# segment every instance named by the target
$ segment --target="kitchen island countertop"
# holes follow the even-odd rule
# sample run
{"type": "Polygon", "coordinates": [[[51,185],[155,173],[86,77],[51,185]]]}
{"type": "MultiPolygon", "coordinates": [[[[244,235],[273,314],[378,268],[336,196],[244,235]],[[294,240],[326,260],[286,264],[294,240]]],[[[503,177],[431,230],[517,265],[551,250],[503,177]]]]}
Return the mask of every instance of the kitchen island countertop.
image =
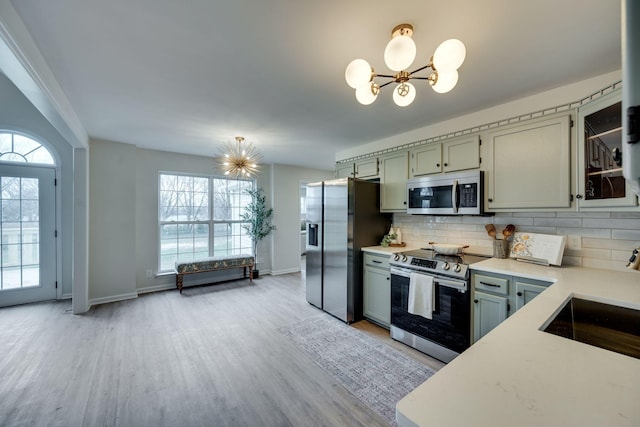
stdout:
{"type": "Polygon", "coordinates": [[[568,267],[546,267],[505,259],[492,259],[473,264],[472,270],[498,273],[555,282],[543,292],[400,401],[397,405],[396,415],[399,426],[508,426],[640,426],[640,360],[540,331],[572,295],[584,298],[640,310],[640,272],[632,270],[627,272],[568,267]]]}

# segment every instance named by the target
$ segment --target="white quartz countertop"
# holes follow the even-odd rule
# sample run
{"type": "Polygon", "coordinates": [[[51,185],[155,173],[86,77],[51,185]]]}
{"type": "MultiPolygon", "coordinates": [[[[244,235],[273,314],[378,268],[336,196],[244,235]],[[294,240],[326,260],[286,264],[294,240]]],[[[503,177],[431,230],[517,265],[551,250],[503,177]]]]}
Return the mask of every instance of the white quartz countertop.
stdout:
{"type": "Polygon", "coordinates": [[[546,426],[640,426],[640,360],[541,331],[542,327],[572,295],[584,298],[640,310],[640,271],[623,272],[569,267],[546,267],[505,259],[490,259],[472,265],[472,269],[555,282],[551,286],[468,349],[398,403],[396,415],[399,426],[546,426]]]}
{"type": "Polygon", "coordinates": [[[400,252],[419,249],[420,248],[416,246],[392,247],[375,246],[365,247],[361,249],[362,251],[372,253],[384,255],[389,255],[400,252]]]}

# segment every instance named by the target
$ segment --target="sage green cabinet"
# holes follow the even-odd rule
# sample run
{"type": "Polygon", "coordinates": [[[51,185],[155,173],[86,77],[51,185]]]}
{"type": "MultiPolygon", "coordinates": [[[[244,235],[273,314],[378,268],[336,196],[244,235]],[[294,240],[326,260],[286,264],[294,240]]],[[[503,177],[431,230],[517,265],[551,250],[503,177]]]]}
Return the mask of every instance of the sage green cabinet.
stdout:
{"type": "Polygon", "coordinates": [[[488,133],[486,139],[487,149],[486,164],[482,167],[485,171],[485,207],[487,211],[509,211],[527,209],[547,209],[568,208],[571,204],[571,162],[570,155],[571,115],[567,114],[548,118],[530,120],[511,126],[505,126],[488,133]]]}
{"type": "Polygon", "coordinates": [[[338,164],[336,166],[335,177],[338,178],[344,178],[353,177],[355,173],[355,165],[352,161],[348,163],[344,163],[338,164]]]}
{"type": "Polygon", "coordinates": [[[549,282],[502,274],[472,271],[471,280],[472,287],[473,335],[473,342],[477,341],[526,304],[552,284],[549,282]]]}
{"type": "Polygon", "coordinates": [[[493,295],[483,292],[476,292],[474,296],[474,315],[473,319],[474,323],[474,341],[476,341],[490,331],[507,318],[508,314],[508,301],[506,297],[493,295]]]}
{"type": "Polygon", "coordinates": [[[415,177],[420,176],[444,172],[450,172],[471,169],[475,169],[480,167],[480,139],[478,135],[469,135],[464,137],[459,137],[448,140],[441,143],[430,143],[415,148],[410,151],[411,162],[410,173],[411,177],[415,177]]]}
{"type": "Polygon", "coordinates": [[[515,291],[516,311],[518,310],[529,302],[535,297],[547,288],[550,285],[543,282],[536,282],[519,278],[515,278],[515,291]]]}
{"type": "Polygon", "coordinates": [[[409,155],[407,151],[400,151],[393,153],[387,154],[379,158],[380,164],[380,210],[383,212],[406,212],[407,206],[408,161],[409,155]]]}
{"type": "Polygon", "coordinates": [[[580,210],[602,210],[614,208],[638,207],[638,199],[624,179],[621,155],[622,141],[622,121],[621,90],[617,90],[579,107],[578,112],[578,188],[576,196],[580,210]]]}
{"type": "Polygon", "coordinates": [[[368,158],[355,161],[355,178],[368,179],[375,178],[379,176],[379,163],[377,157],[368,158]]]}
{"type": "Polygon", "coordinates": [[[363,291],[364,302],[363,311],[364,317],[388,329],[390,324],[391,299],[390,280],[390,273],[388,260],[390,256],[370,253],[364,253],[364,268],[363,291]]]}

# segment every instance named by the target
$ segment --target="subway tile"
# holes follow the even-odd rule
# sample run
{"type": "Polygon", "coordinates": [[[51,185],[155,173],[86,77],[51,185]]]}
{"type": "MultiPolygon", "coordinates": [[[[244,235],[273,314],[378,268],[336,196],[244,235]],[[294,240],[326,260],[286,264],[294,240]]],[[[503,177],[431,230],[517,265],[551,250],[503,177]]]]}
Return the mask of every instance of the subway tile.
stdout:
{"type": "Polygon", "coordinates": [[[640,211],[636,211],[632,212],[613,212],[611,213],[611,217],[615,219],[622,219],[626,218],[635,219],[640,219],[640,211]]]}
{"type": "Polygon", "coordinates": [[[582,248],[608,249],[612,249],[625,251],[629,251],[633,250],[636,246],[634,241],[628,240],[606,239],[590,238],[582,237],[582,248]]]}
{"type": "Polygon", "coordinates": [[[611,259],[611,249],[604,249],[584,248],[575,250],[569,249],[564,249],[569,255],[580,256],[584,258],[589,258],[609,260],[611,259]]]}
{"type": "Polygon", "coordinates": [[[558,212],[557,215],[558,218],[610,218],[611,214],[608,212],[558,212]]]}
{"type": "Polygon", "coordinates": [[[583,267],[612,270],[627,271],[626,264],[625,262],[607,260],[588,258],[583,258],[583,267]]]}
{"type": "Polygon", "coordinates": [[[629,240],[640,241],[640,230],[619,230],[613,229],[615,230],[611,230],[612,236],[613,239],[629,240]]]}
{"type": "Polygon", "coordinates": [[[581,257],[571,256],[564,254],[563,257],[562,261],[562,265],[575,266],[582,266],[582,259],[581,257]]]}
{"type": "Polygon", "coordinates": [[[631,257],[632,255],[632,251],[633,249],[629,250],[612,250],[612,260],[617,261],[619,261],[627,263],[631,257]]]}
{"type": "Polygon", "coordinates": [[[564,227],[582,227],[582,218],[534,218],[534,226],[564,227]]]}
{"type": "Polygon", "coordinates": [[[607,228],[594,228],[590,229],[586,228],[558,227],[557,232],[558,235],[576,235],[584,237],[605,238],[611,238],[611,230],[607,228]]]}
{"type": "Polygon", "coordinates": [[[546,218],[556,217],[556,213],[554,212],[514,212],[513,215],[515,217],[531,217],[535,218],[548,217],[546,218]]]}
{"type": "Polygon", "coordinates": [[[543,234],[557,234],[556,228],[554,227],[544,227],[530,226],[526,226],[516,230],[518,232],[540,233],[543,234]]]}
{"type": "Polygon", "coordinates": [[[640,230],[640,219],[633,218],[621,219],[596,219],[585,218],[583,221],[583,227],[588,228],[604,228],[619,229],[640,230]]]}
{"type": "Polygon", "coordinates": [[[451,230],[470,231],[476,231],[478,227],[474,224],[453,223],[452,223],[447,225],[447,229],[451,230]]]}

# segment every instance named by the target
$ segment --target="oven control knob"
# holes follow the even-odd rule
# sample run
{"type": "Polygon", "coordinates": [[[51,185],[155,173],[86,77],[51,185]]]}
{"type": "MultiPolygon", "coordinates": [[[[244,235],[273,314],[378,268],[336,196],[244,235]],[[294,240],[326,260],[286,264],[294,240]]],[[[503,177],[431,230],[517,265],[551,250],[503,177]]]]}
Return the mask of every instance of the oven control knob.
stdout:
{"type": "Polygon", "coordinates": [[[400,257],[399,254],[394,254],[393,256],[393,260],[396,261],[398,261],[400,257]]]}
{"type": "Polygon", "coordinates": [[[445,269],[445,271],[450,269],[450,266],[448,262],[444,262],[443,266],[442,267],[444,271],[445,269]]]}
{"type": "Polygon", "coordinates": [[[461,267],[460,264],[456,263],[453,269],[453,271],[457,273],[461,271],[461,267]]]}
{"type": "Polygon", "coordinates": [[[408,258],[407,257],[406,255],[402,255],[402,262],[406,262],[408,258]]]}

